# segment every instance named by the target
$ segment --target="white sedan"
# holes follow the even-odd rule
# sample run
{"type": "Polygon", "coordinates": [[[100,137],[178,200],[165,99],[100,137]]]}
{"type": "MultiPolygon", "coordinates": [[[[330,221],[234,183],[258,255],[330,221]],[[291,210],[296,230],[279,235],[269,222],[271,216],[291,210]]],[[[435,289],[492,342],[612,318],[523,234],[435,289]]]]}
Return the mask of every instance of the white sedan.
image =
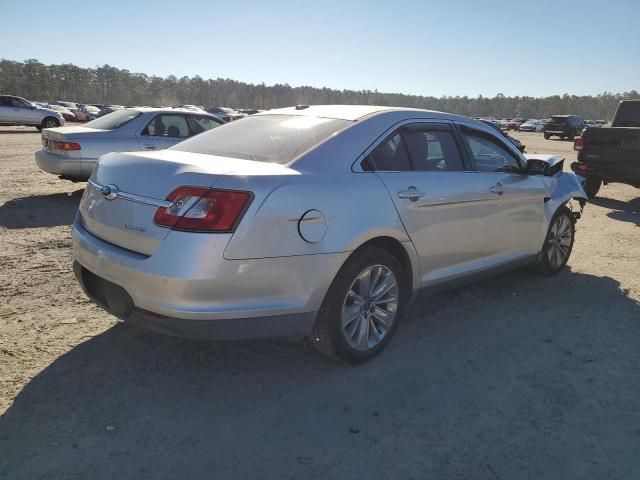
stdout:
{"type": "Polygon", "coordinates": [[[41,170],[57,175],[64,179],[75,181],[83,181],[88,179],[100,156],[111,152],[115,152],[165,149],[197,134],[219,126],[225,122],[205,112],[195,112],[170,108],[166,109],[150,108],[131,108],[116,111],[80,126],[74,126],[44,129],[42,133],[42,149],[35,153],[36,162],[41,170]]]}
{"type": "Polygon", "coordinates": [[[531,119],[519,126],[519,131],[540,132],[542,131],[544,126],[544,122],[541,120],[531,119]]]}

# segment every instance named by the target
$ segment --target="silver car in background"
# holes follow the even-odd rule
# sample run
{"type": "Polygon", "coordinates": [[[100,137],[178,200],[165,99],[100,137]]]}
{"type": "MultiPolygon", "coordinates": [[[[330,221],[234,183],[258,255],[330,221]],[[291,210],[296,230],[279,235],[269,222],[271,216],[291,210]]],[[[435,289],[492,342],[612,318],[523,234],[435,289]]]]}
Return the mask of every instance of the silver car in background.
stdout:
{"type": "Polygon", "coordinates": [[[583,207],[586,197],[577,175],[562,172],[563,158],[548,156],[527,158],[491,127],[469,118],[431,111],[369,106],[300,106],[261,113],[223,126],[159,152],[110,153],[101,158],[88,183],[73,227],[74,271],[85,292],[96,303],[123,320],[162,333],[201,339],[231,340],[270,337],[307,337],[324,353],[348,362],[361,362],[379,353],[389,342],[412,297],[421,290],[431,291],[517,266],[531,265],[547,275],[559,272],[567,262],[573,246],[575,222],[580,213],[569,208],[572,203],[583,207]]]}
{"type": "Polygon", "coordinates": [[[13,126],[33,126],[40,130],[44,128],[52,128],[64,125],[65,121],[62,114],[53,110],[31,102],[21,97],[6,95],[0,95],[0,125],[13,126]]]}
{"type": "Polygon", "coordinates": [[[84,181],[88,179],[100,156],[112,152],[164,149],[195,135],[219,126],[224,122],[205,112],[194,112],[169,108],[130,108],[116,111],[79,126],[45,129],[42,133],[42,149],[35,153],[36,162],[41,170],[74,181],[84,181]]]}

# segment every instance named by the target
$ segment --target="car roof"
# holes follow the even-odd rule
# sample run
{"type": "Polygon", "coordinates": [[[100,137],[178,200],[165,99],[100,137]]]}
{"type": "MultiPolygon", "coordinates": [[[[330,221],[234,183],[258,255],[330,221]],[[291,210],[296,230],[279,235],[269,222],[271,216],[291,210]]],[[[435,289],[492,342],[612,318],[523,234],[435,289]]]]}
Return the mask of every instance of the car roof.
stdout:
{"type": "Polygon", "coordinates": [[[300,106],[274,109],[258,113],[253,116],[260,115],[293,115],[325,118],[340,119],[350,121],[356,121],[365,117],[386,113],[394,113],[419,114],[416,116],[424,116],[425,113],[431,118],[451,119],[459,116],[453,114],[423,109],[401,107],[381,106],[359,105],[302,105],[300,106]]]}
{"type": "Polygon", "coordinates": [[[205,111],[197,111],[191,110],[184,108],[156,107],[130,107],[126,110],[131,110],[138,111],[144,113],[189,113],[194,115],[198,115],[213,116],[205,111]]]}

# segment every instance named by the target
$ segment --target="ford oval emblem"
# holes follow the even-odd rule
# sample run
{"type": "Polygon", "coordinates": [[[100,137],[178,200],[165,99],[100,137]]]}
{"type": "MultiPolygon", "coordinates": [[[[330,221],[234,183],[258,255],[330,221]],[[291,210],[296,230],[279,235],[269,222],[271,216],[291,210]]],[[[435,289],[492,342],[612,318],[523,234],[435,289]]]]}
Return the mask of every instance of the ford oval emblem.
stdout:
{"type": "Polygon", "coordinates": [[[119,191],[117,186],[115,185],[107,185],[102,187],[100,191],[105,198],[107,200],[111,200],[115,199],[118,195],[119,191]]]}

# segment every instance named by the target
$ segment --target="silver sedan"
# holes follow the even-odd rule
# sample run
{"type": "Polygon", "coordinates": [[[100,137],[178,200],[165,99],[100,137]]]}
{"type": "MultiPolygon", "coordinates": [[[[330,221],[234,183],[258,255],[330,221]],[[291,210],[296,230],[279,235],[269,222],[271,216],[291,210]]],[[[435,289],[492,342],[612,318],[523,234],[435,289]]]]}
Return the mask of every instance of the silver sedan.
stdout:
{"type": "Polygon", "coordinates": [[[225,122],[205,112],[196,112],[174,109],[144,108],[131,108],[119,110],[79,126],[71,126],[56,128],[49,128],[42,131],[42,149],[35,154],[35,160],[41,170],[57,175],[65,179],[76,181],[84,181],[88,179],[100,156],[110,152],[163,149],[176,144],[187,138],[218,126],[225,122]]]}
{"type": "Polygon", "coordinates": [[[577,175],[562,172],[563,158],[551,156],[524,157],[512,144],[486,124],[469,118],[431,111],[369,106],[300,106],[261,113],[223,126],[159,152],[112,153],[102,156],[87,185],[73,229],[75,273],[85,292],[96,303],[123,320],[159,332],[199,339],[231,340],[268,337],[308,337],[322,352],[350,363],[368,360],[388,344],[411,299],[420,291],[431,291],[527,264],[545,274],[559,273],[568,260],[574,243],[574,225],[587,198],[577,175]]]}

